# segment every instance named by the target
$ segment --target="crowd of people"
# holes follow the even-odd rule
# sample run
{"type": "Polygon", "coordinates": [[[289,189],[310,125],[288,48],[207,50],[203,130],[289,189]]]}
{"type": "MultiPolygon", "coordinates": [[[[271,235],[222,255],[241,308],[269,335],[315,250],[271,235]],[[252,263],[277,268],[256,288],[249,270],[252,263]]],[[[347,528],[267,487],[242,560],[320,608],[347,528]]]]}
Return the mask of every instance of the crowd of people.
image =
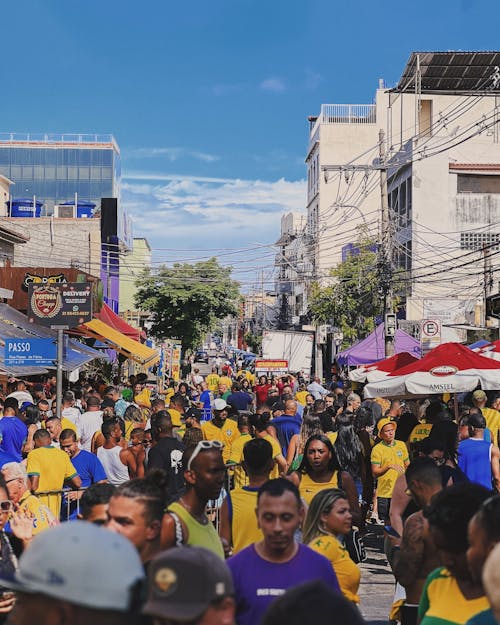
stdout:
{"type": "Polygon", "coordinates": [[[149,388],[144,373],[110,385],[83,377],[63,392],[61,412],[57,413],[55,377],[35,384],[13,379],[0,400],[0,623],[126,623],[256,625],[362,623],[359,590],[365,553],[363,538],[369,523],[376,530],[395,581],[391,621],[409,625],[488,625],[500,622],[500,594],[497,582],[500,560],[500,396],[479,390],[456,397],[436,396],[409,401],[378,399],[363,400],[336,371],[325,385],[320,379],[304,380],[301,374],[257,378],[248,370],[217,359],[206,377],[196,367],[184,368],[185,380],[170,382],[162,395],[149,388]]]}

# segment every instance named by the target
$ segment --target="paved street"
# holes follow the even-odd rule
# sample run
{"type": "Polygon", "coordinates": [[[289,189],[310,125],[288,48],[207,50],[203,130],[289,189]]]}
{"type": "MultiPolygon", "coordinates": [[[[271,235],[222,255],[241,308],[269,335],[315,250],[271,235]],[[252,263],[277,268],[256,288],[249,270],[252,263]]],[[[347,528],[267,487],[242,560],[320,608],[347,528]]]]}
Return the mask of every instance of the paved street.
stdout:
{"type": "Polygon", "coordinates": [[[361,612],[369,625],[387,624],[394,591],[394,580],[382,549],[382,527],[369,525],[365,540],[365,544],[367,551],[367,560],[361,564],[362,573],[360,590],[361,604],[361,612]]]}

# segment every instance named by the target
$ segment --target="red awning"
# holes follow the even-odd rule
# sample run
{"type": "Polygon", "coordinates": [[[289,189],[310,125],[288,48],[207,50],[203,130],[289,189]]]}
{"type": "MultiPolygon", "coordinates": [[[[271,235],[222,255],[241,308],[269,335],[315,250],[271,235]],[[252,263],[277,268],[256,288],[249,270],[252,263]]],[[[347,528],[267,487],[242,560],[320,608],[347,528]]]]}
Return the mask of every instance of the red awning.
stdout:
{"type": "Polygon", "coordinates": [[[110,326],[114,329],[128,337],[136,341],[141,342],[141,340],[146,338],[144,332],[130,325],[120,317],[104,302],[100,312],[95,314],[95,317],[110,326]]]}

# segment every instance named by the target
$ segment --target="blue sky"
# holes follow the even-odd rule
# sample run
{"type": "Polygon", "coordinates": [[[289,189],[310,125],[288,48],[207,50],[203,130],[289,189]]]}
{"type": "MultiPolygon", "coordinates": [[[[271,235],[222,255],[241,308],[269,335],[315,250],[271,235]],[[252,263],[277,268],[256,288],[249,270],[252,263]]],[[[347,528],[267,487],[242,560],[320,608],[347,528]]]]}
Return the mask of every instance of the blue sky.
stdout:
{"type": "MultiPolygon", "coordinates": [[[[497,50],[500,9],[497,0],[423,0],[417,5],[394,0],[345,2],[330,0],[192,0],[188,4],[166,0],[70,0],[19,0],[2,4],[1,71],[0,131],[113,132],[121,147],[123,172],[123,199],[134,220],[135,236],[147,236],[158,260],[204,256],[203,250],[256,248],[247,253],[234,255],[235,266],[246,267],[247,282],[253,280],[253,267],[262,264],[267,270],[272,266],[273,250],[255,244],[270,244],[278,238],[280,214],[305,207],[304,159],[307,142],[307,115],[319,113],[321,103],[371,103],[380,77],[390,86],[396,83],[412,50],[497,50]]],[[[230,262],[232,254],[220,258],[230,262]]]]}

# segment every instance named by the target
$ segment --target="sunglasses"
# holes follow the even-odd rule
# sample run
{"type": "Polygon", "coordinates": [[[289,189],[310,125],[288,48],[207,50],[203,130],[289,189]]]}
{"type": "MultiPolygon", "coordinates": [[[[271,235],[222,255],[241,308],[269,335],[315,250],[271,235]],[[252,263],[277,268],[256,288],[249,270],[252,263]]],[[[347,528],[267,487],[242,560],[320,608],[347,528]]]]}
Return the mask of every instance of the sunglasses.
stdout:
{"type": "Polygon", "coordinates": [[[0,511],[6,513],[11,511],[13,507],[13,505],[11,501],[9,500],[2,500],[4,501],[0,501],[0,511]]]}
{"type": "Polygon", "coordinates": [[[187,465],[187,471],[191,471],[191,466],[194,460],[201,451],[205,451],[211,449],[221,450],[225,446],[221,441],[215,440],[203,440],[199,441],[195,448],[193,453],[190,458],[187,465]]]}

